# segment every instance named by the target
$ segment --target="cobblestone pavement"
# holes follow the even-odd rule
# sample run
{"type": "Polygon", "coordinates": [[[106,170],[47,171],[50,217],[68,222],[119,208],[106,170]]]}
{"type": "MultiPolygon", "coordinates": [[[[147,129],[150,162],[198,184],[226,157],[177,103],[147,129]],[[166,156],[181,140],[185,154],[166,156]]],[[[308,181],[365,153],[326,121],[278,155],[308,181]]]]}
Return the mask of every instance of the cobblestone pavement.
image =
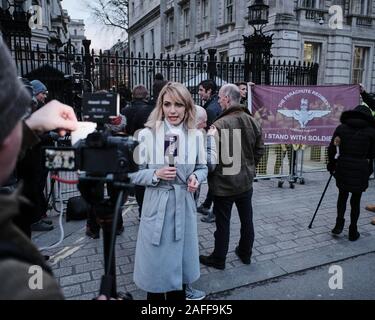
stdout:
{"type": "MultiPolygon", "coordinates": [[[[296,184],[294,189],[290,189],[288,183],[284,183],[284,188],[278,188],[278,180],[260,180],[254,184],[253,204],[254,214],[255,238],[251,265],[243,265],[234,252],[239,239],[240,224],[236,208],[232,208],[231,237],[225,270],[221,271],[201,265],[201,277],[194,286],[210,293],[215,293],[329,263],[375,250],[375,227],[369,223],[373,215],[364,210],[365,205],[375,201],[375,181],[371,180],[369,188],[362,198],[360,219],[358,223],[361,236],[357,242],[348,242],[349,207],[346,214],[347,222],[343,234],[334,238],[330,232],[335,222],[337,193],[334,178],[331,182],[311,230],[307,228],[329,176],[326,172],[304,174],[305,185],[296,184]]],[[[66,234],[64,242],[58,247],[44,252],[51,255],[51,263],[54,273],[63,289],[66,299],[91,299],[97,294],[103,272],[103,251],[101,239],[93,240],[85,236],[85,221],[72,221],[64,224],[66,234]]],[[[130,291],[136,299],[145,299],[145,293],[137,289],[132,279],[135,247],[139,222],[137,206],[134,202],[126,206],[123,212],[125,229],[124,233],[117,238],[116,252],[117,274],[117,283],[120,291],[130,291]]],[[[201,222],[201,214],[197,214],[200,254],[209,254],[213,250],[215,225],[201,222]]],[[[39,247],[53,244],[59,239],[59,231],[57,227],[53,231],[46,233],[35,233],[34,240],[39,247]]],[[[58,217],[53,217],[56,226],[58,217]]],[[[201,196],[205,195],[205,185],[201,196]]]]}

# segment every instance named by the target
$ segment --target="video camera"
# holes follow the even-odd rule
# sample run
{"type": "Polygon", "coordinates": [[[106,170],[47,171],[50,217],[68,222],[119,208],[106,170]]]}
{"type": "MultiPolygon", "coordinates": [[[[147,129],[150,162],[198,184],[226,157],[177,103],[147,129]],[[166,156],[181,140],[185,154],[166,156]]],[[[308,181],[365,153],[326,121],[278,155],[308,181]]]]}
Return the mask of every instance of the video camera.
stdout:
{"type": "Polygon", "coordinates": [[[45,166],[48,170],[55,171],[74,171],[78,170],[86,173],[86,177],[106,177],[108,180],[117,181],[123,180],[127,173],[138,171],[138,167],[133,158],[133,154],[138,142],[131,137],[112,136],[110,130],[106,128],[105,124],[109,123],[112,117],[116,117],[119,113],[119,95],[112,93],[83,93],[82,106],[83,120],[97,123],[97,129],[92,133],[88,135],[86,139],[78,141],[73,147],[45,148],[45,166]]]}

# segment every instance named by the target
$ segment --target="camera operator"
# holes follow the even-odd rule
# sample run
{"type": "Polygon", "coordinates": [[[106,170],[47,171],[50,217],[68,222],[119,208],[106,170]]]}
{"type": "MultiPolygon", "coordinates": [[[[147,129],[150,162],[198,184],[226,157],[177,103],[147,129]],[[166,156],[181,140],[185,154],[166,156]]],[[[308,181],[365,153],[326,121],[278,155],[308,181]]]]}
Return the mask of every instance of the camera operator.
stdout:
{"type": "MultiPolygon", "coordinates": [[[[18,157],[22,156],[27,148],[38,142],[39,138],[35,134],[60,128],[59,135],[64,135],[66,130],[76,130],[77,122],[73,109],[56,101],[52,101],[31,115],[25,122],[21,121],[25,113],[30,100],[29,96],[16,76],[16,70],[8,50],[4,44],[0,43],[0,84],[3,89],[0,93],[0,183],[2,185],[14,169],[18,157]]],[[[19,212],[21,203],[26,201],[20,194],[21,185],[12,195],[0,195],[0,299],[62,299],[63,295],[54,278],[43,257],[33,245],[11,221],[19,212]],[[28,284],[33,273],[29,273],[30,267],[36,265],[42,267],[43,283],[42,289],[32,290],[28,284]]]]}

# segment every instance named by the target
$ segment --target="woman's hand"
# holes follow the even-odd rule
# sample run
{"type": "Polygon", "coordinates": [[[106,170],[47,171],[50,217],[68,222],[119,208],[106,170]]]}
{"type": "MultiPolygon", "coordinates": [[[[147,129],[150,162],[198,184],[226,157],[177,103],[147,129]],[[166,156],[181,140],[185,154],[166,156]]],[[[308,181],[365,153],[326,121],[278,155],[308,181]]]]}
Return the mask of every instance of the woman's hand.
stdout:
{"type": "Polygon", "coordinates": [[[157,169],[155,173],[158,178],[164,180],[170,181],[175,179],[176,177],[176,168],[174,167],[162,167],[164,168],[157,169]]]}
{"type": "Polygon", "coordinates": [[[192,193],[193,193],[198,189],[199,183],[195,175],[196,174],[192,174],[192,176],[191,174],[188,180],[188,191],[192,193]]]}

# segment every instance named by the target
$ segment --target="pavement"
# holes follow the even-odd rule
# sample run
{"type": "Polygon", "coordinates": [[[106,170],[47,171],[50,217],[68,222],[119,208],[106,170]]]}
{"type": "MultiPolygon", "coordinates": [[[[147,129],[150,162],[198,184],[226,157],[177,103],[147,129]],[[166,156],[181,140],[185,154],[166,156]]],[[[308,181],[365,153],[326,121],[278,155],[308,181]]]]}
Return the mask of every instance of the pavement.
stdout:
{"type": "MultiPolygon", "coordinates": [[[[260,180],[254,183],[253,203],[255,234],[252,263],[244,266],[235,254],[234,250],[239,240],[240,224],[236,208],[232,208],[231,235],[225,270],[219,270],[201,265],[201,277],[193,286],[206,292],[209,299],[222,299],[226,291],[257,284],[311,270],[323,266],[375,252],[375,227],[369,223],[374,214],[363,209],[368,203],[375,203],[375,181],[371,179],[369,189],[362,195],[361,212],[358,224],[361,237],[353,243],[348,240],[349,213],[350,207],[349,202],[346,215],[347,221],[343,233],[339,236],[333,236],[330,232],[335,223],[336,213],[337,189],[333,178],[328,189],[312,228],[307,229],[329,176],[327,172],[304,173],[304,185],[296,184],[294,189],[289,188],[289,183],[284,183],[283,188],[279,188],[278,179],[260,180]]],[[[71,221],[64,224],[65,238],[60,246],[42,252],[51,256],[50,263],[67,299],[82,300],[91,299],[97,295],[101,277],[104,271],[102,239],[93,240],[85,236],[85,221],[71,221]]],[[[132,279],[136,241],[139,222],[137,206],[134,201],[125,206],[123,213],[125,230],[117,239],[116,249],[117,283],[119,291],[130,291],[135,299],[145,299],[145,293],[137,288],[132,279]]],[[[201,214],[197,214],[200,254],[209,254],[213,251],[215,225],[201,222],[201,214]]],[[[37,233],[32,237],[38,247],[48,246],[55,243],[60,237],[59,228],[55,227],[54,231],[37,233]]],[[[55,226],[57,226],[58,216],[52,216],[55,226]]],[[[207,188],[203,185],[202,201],[207,188]]],[[[264,299],[273,298],[264,293],[264,299]]],[[[238,299],[248,299],[239,294],[238,299]]]]}
{"type": "Polygon", "coordinates": [[[210,299],[221,300],[375,300],[375,279],[373,276],[375,269],[374,261],[375,257],[375,253],[369,253],[362,255],[311,269],[302,271],[257,283],[226,291],[212,295],[210,299]]]}

